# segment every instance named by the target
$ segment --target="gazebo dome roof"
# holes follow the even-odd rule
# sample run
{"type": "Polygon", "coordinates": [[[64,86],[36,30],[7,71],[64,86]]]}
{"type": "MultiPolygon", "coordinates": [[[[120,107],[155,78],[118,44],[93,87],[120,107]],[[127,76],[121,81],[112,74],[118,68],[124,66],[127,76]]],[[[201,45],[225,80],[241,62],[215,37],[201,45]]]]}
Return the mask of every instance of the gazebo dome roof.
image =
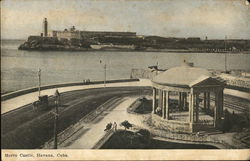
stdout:
{"type": "Polygon", "coordinates": [[[194,68],[192,63],[188,63],[184,61],[184,64],[181,66],[171,68],[168,70],[162,73],[161,73],[153,78],[152,82],[158,84],[170,86],[190,87],[193,86],[193,85],[211,77],[211,73],[207,70],[202,68],[195,67],[194,68]]]}

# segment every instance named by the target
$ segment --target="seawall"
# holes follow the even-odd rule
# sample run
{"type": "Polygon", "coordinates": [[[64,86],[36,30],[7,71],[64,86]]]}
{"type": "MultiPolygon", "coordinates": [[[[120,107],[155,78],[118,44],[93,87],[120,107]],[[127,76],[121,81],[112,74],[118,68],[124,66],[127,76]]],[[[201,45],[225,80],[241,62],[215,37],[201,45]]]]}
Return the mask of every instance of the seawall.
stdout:
{"type": "MultiPolygon", "coordinates": [[[[68,87],[72,86],[87,85],[100,84],[104,84],[104,81],[93,81],[89,82],[86,82],[88,83],[82,82],[75,82],[69,83],[55,84],[51,85],[41,86],[41,90],[51,89],[53,88],[68,87]]],[[[5,94],[1,96],[1,101],[4,101],[18,96],[34,92],[38,91],[38,87],[31,87],[33,88],[24,89],[13,92],[6,94],[5,94]]],[[[128,82],[132,82],[139,81],[139,79],[121,79],[117,80],[107,80],[106,83],[117,83],[128,82]]]]}
{"type": "MultiPolygon", "coordinates": [[[[217,77],[221,79],[221,80],[226,82],[226,88],[229,89],[237,90],[238,91],[250,93],[250,78],[238,77],[233,75],[221,73],[216,73],[216,71],[213,71],[216,76],[217,77]]],[[[162,72],[163,71],[159,71],[150,69],[132,69],[131,72],[131,78],[135,79],[136,78],[147,79],[151,79],[155,76],[162,72]]]]}

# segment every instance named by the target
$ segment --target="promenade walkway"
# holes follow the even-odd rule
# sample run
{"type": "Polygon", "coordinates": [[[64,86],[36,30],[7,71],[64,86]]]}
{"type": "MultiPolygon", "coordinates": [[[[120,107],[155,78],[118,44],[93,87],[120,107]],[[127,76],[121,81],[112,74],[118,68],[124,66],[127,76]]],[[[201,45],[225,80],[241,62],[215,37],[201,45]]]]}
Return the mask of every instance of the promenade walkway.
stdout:
{"type": "MultiPolygon", "coordinates": [[[[37,100],[38,100],[38,92],[34,92],[26,94],[19,96],[3,101],[1,101],[1,114],[3,114],[12,110],[16,109],[20,107],[31,103],[37,100]]],[[[105,86],[102,84],[95,84],[91,85],[83,85],[67,87],[55,88],[44,90],[41,91],[41,95],[54,95],[55,90],[56,90],[57,88],[60,93],[70,91],[87,89],[96,88],[102,88],[105,86]]],[[[150,80],[142,79],[140,81],[132,82],[114,83],[108,83],[107,82],[106,87],[114,87],[133,86],[151,86],[151,84],[150,80]]]]}
{"type": "Polygon", "coordinates": [[[102,120],[97,123],[92,125],[89,130],[77,139],[70,145],[65,147],[61,147],[59,148],[74,149],[89,149],[93,148],[98,141],[104,136],[106,132],[104,130],[107,124],[111,122],[112,123],[117,122],[117,126],[118,130],[120,128],[125,129],[119,125],[119,124],[125,120],[129,121],[132,124],[134,124],[138,126],[142,127],[146,126],[142,124],[142,118],[138,115],[129,114],[126,109],[138,98],[135,97],[133,98],[126,98],[126,100],[120,104],[106,115],[102,120]]]}
{"type": "MultiPolygon", "coordinates": [[[[38,100],[38,92],[34,92],[30,93],[19,96],[3,101],[1,101],[1,114],[3,114],[12,110],[16,109],[20,107],[31,103],[37,100],[38,100]]],[[[55,88],[44,90],[41,91],[41,95],[53,95],[56,89],[58,89],[60,93],[70,91],[87,89],[96,88],[101,88],[105,86],[102,84],[94,84],[92,85],[85,85],[73,86],[67,87],[55,88]]],[[[151,81],[147,79],[140,79],[140,81],[133,82],[113,83],[108,83],[107,82],[106,87],[114,87],[133,86],[151,86],[151,81]]],[[[225,94],[234,95],[238,97],[244,98],[249,100],[250,98],[250,93],[242,92],[234,90],[229,89],[225,89],[224,92],[225,94]]]]}
{"type": "Polygon", "coordinates": [[[224,89],[224,94],[226,94],[230,95],[235,96],[249,100],[250,100],[250,93],[244,92],[239,91],[231,89],[224,89]]]}

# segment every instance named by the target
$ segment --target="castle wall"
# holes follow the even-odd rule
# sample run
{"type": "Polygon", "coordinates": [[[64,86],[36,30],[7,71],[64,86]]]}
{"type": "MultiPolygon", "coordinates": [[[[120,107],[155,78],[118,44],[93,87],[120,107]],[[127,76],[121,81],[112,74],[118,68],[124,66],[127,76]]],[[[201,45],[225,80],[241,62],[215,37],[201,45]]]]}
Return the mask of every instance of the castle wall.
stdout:
{"type": "Polygon", "coordinates": [[[62,38],[66,39],[70,39],[74,38],[79,39],[84,38],[101,37],[135,37],[136,35],[136,33],[134,32],[107,32],[89,31],[51,31],[50,34],[50,36],[54,37],[58,37],[60,39],[62,38]]]}
{"type": "Polygon", "coordinates": [[[134,32],[106,32],[90,31],[81,31],[81,36],[84,37],[110,37],[108,36],[113,37],[131,37],[136,36],[136,33],[134,32]]]}
{"type": "Polygon", "coordinates": [[[75,38],[76,39],[80,39],[81,37],[81,36],[80,32],[76,31],[75,32],[65,31],[52,31],[52,35],[53,37],[57,37],[59,39],[71,39],[75,38]]]}

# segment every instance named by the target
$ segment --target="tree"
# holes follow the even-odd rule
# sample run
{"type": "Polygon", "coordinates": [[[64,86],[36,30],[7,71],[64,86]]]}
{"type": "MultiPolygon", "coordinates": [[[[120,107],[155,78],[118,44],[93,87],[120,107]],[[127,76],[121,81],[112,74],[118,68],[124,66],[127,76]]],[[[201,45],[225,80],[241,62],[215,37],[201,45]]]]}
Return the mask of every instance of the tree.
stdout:
{"type": "Polygon", "coordinates": [[[132,128],[132,124],[131,124],[126,120],[124,121],[120,124],[120,126],[124,126],[125,130],[130,128],[131,126],[132,128]]]}

